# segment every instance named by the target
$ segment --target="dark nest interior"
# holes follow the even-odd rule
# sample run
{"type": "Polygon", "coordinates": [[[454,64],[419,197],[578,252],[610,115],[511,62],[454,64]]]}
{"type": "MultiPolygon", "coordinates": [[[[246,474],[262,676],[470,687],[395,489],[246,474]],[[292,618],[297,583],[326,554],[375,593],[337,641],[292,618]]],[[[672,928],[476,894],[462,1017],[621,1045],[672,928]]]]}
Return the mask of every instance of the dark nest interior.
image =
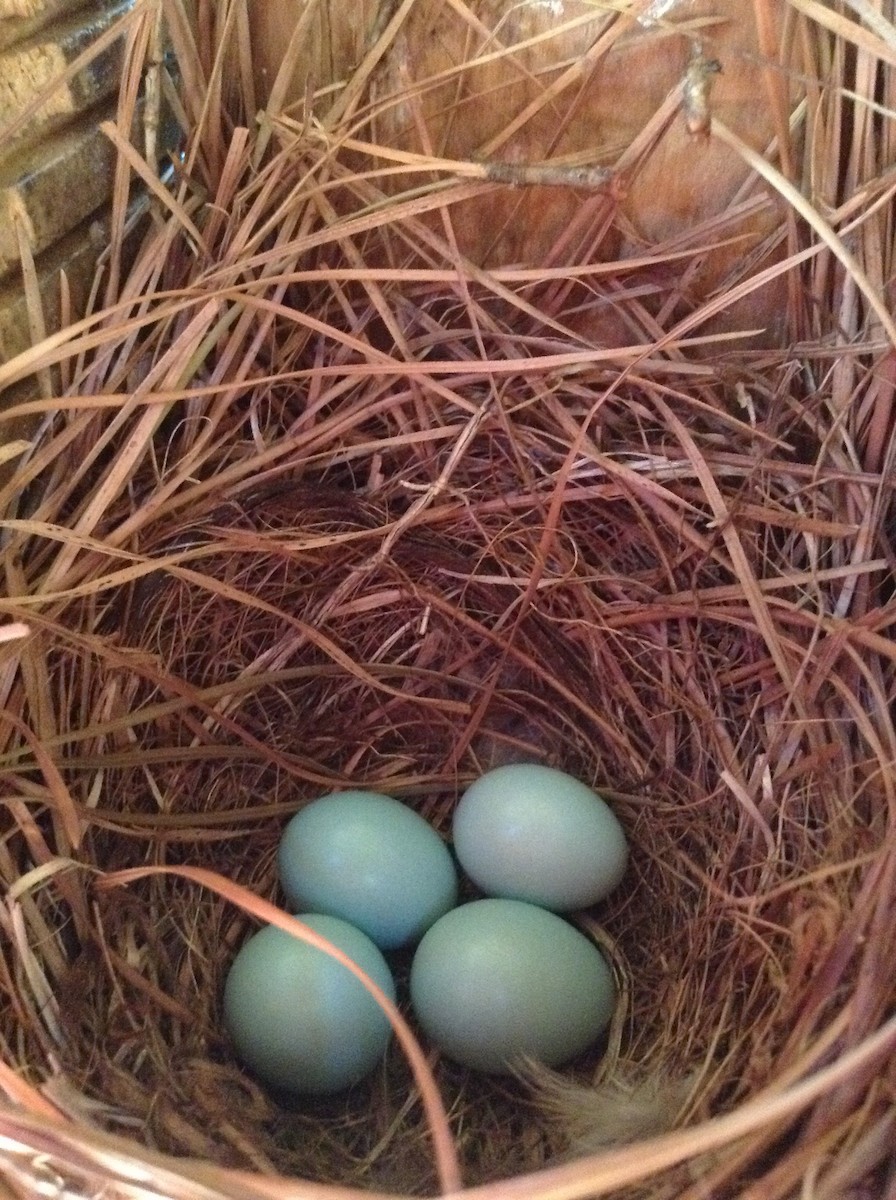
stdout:
{"type": "MultiPolygon", "coordinates": [[[[441,233],[361,171],[358,150],[297,120],[249,125],[242,92],[217,111],[201,109],[208,84],[183,69],[178,104],[190,137],[149,218],[129,231],[124,210],[92,312],[0,369],[3,387],[34,377],[44,393],[1,414],[40,420],[1,490],[8,639],[0,645],[4,830],[1,845],[0,1047],[10,1111],[83,1134],[84,1157],[117,1180],[95,1137],[123,1135],[135,1162],[156,1151],[225,1168],[388,1192],[431,1193],[440,1186],[418,1087],[397,1044],[371,1079],[334,1100],[301,1102],[267,1094],[236,1063],[221,1025],[220,992],[230,959],[256,922],[232,900],[176,873],[202,866],[278,902],[274,855],[285,820],[309,799],[343,786],[376,788],[410,803],[447,835],[453,805],[466,783],[492,764],[531,760],[564,768],[608,797],[631,839],[632,865],[622,886],[586,919],[612,957],[621,1003],[608,1038],[558,1080],[485,1080],[431,1056],[466,1186],[573,1163],[579,1195],[787,1197],[812,1173],[822,1197],[884,1195],[896,1117],[894,1042],[896,751],[892,348],[873,308],[812,225],[788,210],[790,316],[805,340],[761,347],[724,336],[695,348],[682,332],[698,310],[622,260],[590,276],[585,260],[567,263],[568,289],[521,271],[461,271],[441,233]],[[601,1150],[654,1135],[685,1138],[689,1149],[620,1177],[601,1174],[601,1150]],[[620,352],[572,332],[588,304],[642,338],[620,352]],[[144,866],[174,869],[121,884],[111,873],[144,866]],[[750,1120],[724,1137],[712,1123],[743,1111],[750,1120]]],[[[869,247],[889,283],[893,233],[880,182],[892,168],[870,129],[861,155],[837,164],[841,205],[865,188],[869,247]]],[[[171,20],[176,51],[215,81],[215,48],[171,20]]]]}

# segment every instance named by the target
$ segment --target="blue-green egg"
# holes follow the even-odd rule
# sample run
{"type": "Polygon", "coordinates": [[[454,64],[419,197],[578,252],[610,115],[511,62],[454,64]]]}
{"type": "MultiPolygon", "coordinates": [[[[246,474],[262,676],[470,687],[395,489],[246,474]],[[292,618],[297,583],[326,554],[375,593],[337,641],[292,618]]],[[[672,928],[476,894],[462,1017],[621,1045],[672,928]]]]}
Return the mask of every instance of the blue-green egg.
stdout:
{"type": "Polygon", "coordinates": [[[362,930],[382,948],[391,949],[417,940],[437,919],[457,903],[457,873],[449,851],[433,827],[409,807],[386,795],[352,789],[323,797],[299,811],[286,826],[278,852],[278,868],[283,888],[291,905],[344,918],[362,930]]]}
{"type": "MultiPolygon", "coordinates": [[[[225,983],[223,1003],[225,1023],[239,1058],[268,1086],[299,1094],[330,1094],[349,1087],[363,1079],[383,1058],[391,1037],[391,1024],[379,1005],[348,968],[324,952],[273,926],[267,926],[249,938],[235,957],[225,983]]],[[[299,919],[342,951],[372,979],[391,1001],[395,999],[395,984],[390,970],[378,947],[363,933],[343,920],[328,915],[300,914],[299,919]]]]}
{"type": "Polygon", "coordinates": [[[510,764],[491,770],[472,783],[460,798],[453,819],[454,845],[460,864],[473,881],[488,895],[527,901],[555,911],[569,911],[597,903],[616,887],[624,875],[628,860],[628,844],[621,824],[606,802],[585,784],[558,770],[538,764],[510,764]]]}
{"type": "Polygon", "coordinates": [[[423,937],[413,959],[410,980],[411,1004],[425,1035],[449,1057],[462,1064],[486,1072],[505,1073],[526,1057],[556,1068],[592,1046],[610,1022],[617,999],[611,970],[597,947],[566,920],[548,910],[517,900],[486,899],[462,905],[443,916],[423,937]]]}

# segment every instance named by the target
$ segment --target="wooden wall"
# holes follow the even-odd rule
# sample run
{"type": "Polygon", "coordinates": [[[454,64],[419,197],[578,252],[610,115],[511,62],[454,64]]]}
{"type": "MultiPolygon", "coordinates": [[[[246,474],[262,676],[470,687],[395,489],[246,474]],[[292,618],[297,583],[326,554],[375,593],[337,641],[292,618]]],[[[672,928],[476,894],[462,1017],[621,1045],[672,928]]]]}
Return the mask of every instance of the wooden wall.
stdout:
{"type": "Polygon", "coordinates": [[[123,39],[119,38],[53,92],[51,99],[22,122],[27,107],[121,16],[134,6],[131,0],[0,0],[0,360],[9,358],[30,344],[28,315],[25,307],[21,248],[23,240],[34,259],[48,330],[59,325],[60,272],[65,271],[77,306],[83,301],[100,250],[107,242],[106,214],[116,160],[110,142],[99,132],[99,122],[114,115],[123,53],[123,39]]]}

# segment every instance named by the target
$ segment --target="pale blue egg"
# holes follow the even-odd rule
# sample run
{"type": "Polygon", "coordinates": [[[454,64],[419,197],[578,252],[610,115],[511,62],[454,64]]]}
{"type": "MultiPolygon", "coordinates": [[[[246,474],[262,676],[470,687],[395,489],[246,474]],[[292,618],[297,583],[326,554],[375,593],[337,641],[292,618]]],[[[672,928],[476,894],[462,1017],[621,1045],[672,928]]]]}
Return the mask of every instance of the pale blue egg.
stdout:
{"type": "Polygon", "coordinates": [[[291,905],[341,917],[360,928],[382,948],[391,949],[416,940],[457,901],[457,875],[451,855],[436,831],[418,814],[395,799],[379,793],[349,790],[318,799],[297,813],[286,826],[278,852],[278,867],[283,888],[291,905]]]}
{"type": "MultiPolygon", "coordinates": [[[[390,1040],[392,1025],[362,983],[343,965],[324,952],[273,926],[267,926],[248,939],[235,957],[225,983],[223,1003],[225,1023],[239,1058],[269,1086],[300,1094],[328,1094],[347,1088],[364,1078],[382,1060],[390,1040]]],[[[391,1000],[395,1000],[395,985],[390,969],[378,948],[367,936],[347,922],[328,915],[299,915],[302,921],[349,956],[391,1000]]]]}
{"type": "Polygon", "coordinates": [[[621,824],[604,800],[584,784],[559,770],[536,764],[510,764],[489,771],[469,786],[459,801],[453,819],[454,847],[461,865],[473,881],[488,895],[524,900],[559,912],[590,906],[606,896],[622,880],[628,860],[628,846],[621,824]]]}
{"type": "Polygon", "coordinates": [[[566,1063],[594,1043],[609,1023],[617,998],[611,970],[597,947],[564,919],[545,909],[515,900],[487,899],[464,904],[442,917],[422,938],[413,960],[410,979],[411,1005],[424,1032],[447,1056],[464,1065],[487,1072],[505,1073],[525,1056],[552,1067],[566,1063]]]}

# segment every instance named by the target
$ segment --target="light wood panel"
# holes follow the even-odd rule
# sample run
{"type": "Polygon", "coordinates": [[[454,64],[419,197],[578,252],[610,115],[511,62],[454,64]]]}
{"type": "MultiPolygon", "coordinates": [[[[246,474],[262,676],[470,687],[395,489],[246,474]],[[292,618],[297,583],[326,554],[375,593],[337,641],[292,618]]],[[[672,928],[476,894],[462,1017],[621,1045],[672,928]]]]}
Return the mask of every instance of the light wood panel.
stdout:
{"type": "Polygon", "coordinates": [[[99,253],[108,240],[101,235],[112,185],[115,160],[109,141],[98,131],[100,122],[114,115],[122,61],[122,39],[117,39],[83,67],[71,73],[72,63],[133,6],[133,0],[94,0],[81,4],[65,0],[0,0],[0,153],[0,357],[9,358],[28,346],[30,338],[21,279],[20,244],[23,239],[35,262],[48,330],[58,326],[60,275],[64,270],[76,303],[83,301],[99,253]],[[60,80],[47,96],[47,88],[60,80]]]}

